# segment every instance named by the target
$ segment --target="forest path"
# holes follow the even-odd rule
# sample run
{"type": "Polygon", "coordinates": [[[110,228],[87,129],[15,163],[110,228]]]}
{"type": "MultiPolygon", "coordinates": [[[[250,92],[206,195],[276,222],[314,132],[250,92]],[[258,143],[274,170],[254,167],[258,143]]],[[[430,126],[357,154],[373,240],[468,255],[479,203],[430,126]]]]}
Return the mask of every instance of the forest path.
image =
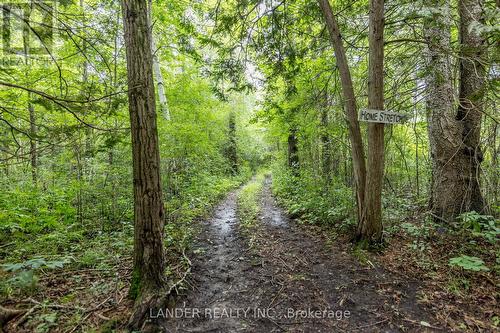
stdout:
{"type": "Polygon", "coordinates": [[[299,225],[288,218],[275,202],[270,190],[271,180],[269,176],[265,182],[261,198],[261,212],[258,225],[248,233],[239,228],[237,213],[237,191],[231,193],[215,210],[213,217],[205,222],[194,252],[198,254],[193,260],[193,281],[194,289],[179,299],[176,306],[177,315],[167,320],[165,325],[168,332],[370,332],[432,332],[438,330],[424,326],[430,317],[416,302],[416,283],[392,275],[378,268],[362,266],[351,256],[328,243],[321,235],[311,235],[312,228],[299,225]]]}

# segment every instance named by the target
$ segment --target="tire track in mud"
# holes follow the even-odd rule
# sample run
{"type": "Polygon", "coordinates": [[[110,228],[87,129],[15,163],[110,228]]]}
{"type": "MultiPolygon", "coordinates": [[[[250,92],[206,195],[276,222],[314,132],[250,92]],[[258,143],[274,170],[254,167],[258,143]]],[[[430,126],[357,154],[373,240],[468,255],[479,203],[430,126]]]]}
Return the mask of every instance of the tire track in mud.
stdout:
{"type": "Polygon", "coordinates": [[[437,330],[419,325],[421,321],[430,322],[430,318],[425,309],[417,303],[416,292],[418,285],[415,281],[407,281],[377,267],[364,267],[339,245],[327,246],[327,242],[320,232],[316,232],[314,226],[303,226],[288,218],[276,202],[271,191],[271,177],[266,177],[262,195],[261,223],[257,231],[257,241],[255,246],[266,265],[268,271],[273,271],[275,277],[283,282],[280,288],[269,287],[261,293],[272,295],[275,311],[282,320],[276,322],[281,325],[282,331],[302,332],[432,332],[437,330]],[[287,313],[290,309],[294,310],[294,317],[290,318],[287,313]]]}
{"type": "MultiPolygon", "coordinates": [[[[194,252],[199,254],[193,260],[193,280],[191,284],[196,287],[177,302],[176,308],[195,309],[196,314],[192,315],[185,313],[179,318],[171,318],[166,321],[167,332],[238,332],[243,331],[254,332],[253,316],[248,309],[252,309],[258,297],[255,292],[259,287],[259,275],[252,265],[252,258],[245,239],[238,230],[237,205],[236,201],[238,191],[233,191],[216,208],[212,218],[204,222],[194,252]]],[[[271,332],[269,324],[262,327],[262,331],[271,332]]]]}
{"type": "Polygon", "coordinates": [[[432,332],[436,330],[420,325],[420,321],[430,322],[429,317],[416,301],[417,284],[394,276],[378,268],[362,266],[349,254],[327,246],[324,238],[319,234],[312,234],[313,227],[304,227],[289,219],[276,202],[271,192],[271,177],[266,177],[261,197],[260,223],[249,231],[241,232],[237,215],[237,191],[232,192],[216,208],[212,218],[204,222],[194,253],[198,253],[193,260],[193,289],[178,300],[176,308],[181,309],[179,318],[169,318],[165,325],[167,332],[334,332],[432,332]],[[253,239],[249,249],[249,237],[253,239]]]}

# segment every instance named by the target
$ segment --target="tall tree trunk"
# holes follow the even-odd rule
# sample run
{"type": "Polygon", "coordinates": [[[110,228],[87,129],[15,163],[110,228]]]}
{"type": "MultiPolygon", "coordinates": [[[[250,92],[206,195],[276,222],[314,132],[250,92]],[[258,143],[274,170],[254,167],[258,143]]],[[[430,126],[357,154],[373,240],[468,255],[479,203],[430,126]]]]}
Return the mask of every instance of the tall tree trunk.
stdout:
{"type": "MultiPolygon", "coordinates": [[[[495,170],[499,170],[498,157],[500,153],[500,152],[496,143],[497,141],[498,128],[498,124],[496,123],[492,123],[492,128],[491,133],[493,133],[492,143],[493,149],[492,147],[493,152],[492,156],[492,169],[495,170]]],[[[499,202],[500,182],[500,177],[494,177],[492,186],[493,190],[493,196],[492,194],[493,202],[499,202]]],[[[8,170],[8,167],[6,167],[6,170],[8,170]]]]}
{"type": "MultiPolygon", "coordinates": [[[[415,138],[415,189],[417,201],[420,197],[420,180],[419,157],[419,135],[417,130],[418,116],[418,108],[417,108],[419,96],[417,89],[415,89],[413,96],[413,102],[414,106],[413,107],[414,115],[413,130],[415,138]]],[[[415,85],[418,86],[417,70],[414,73],[415,85]]]]}
{"type": "Polygon", "coordinates": [[[153,40],[153,66],[157,84],[157,89],[159,98],[159,102],[161,113],[166,120],[171,120],[170,112],[166,95],[165,88],[164,80],[161,72],[160,63],[158,57],[156,53],[157,52],[154,40],[153,40]]]}
{"type": "MultiPolygon", "coordinates": [[[[365,198],[365,205],[362,218],[358,226],[358,239],[364,240],[370,242],[379,242],[382,238],[382,214],[381,199],[384,169],[384,123],[368,123],[368,143],[367,176],[365,198]]],[[[369,27],[369,70],[368,93],[368,108],[383,111],[384,105],[383,71],[384,45],[383,41],[384,21],[384,0],[371,0],[370,6],[369,27]]]]}
{"type": "MultiPolygon", "coordinates": [[[[89,64],[87,60],[87,43],[85,38],[84,40],[83,38],[81,47],[83,59],[82,70],[82,81],[83,85],[82,93],[82,97],[85,98],[86,94],[85,89],[87,88],[88,78],[88,68],[89,64]]],[[[85,126],[84,130],[85,134],[85,148],[83,156],[85,157],[89,157],[94,155],[94,150],[92,137],[93,133],[93,129],[89,126],[85,126]]],[[[87,38],[87,30],[85,27],[87,23],[85,17],[85,13],[84,0],[80,0],[80,6],[82,10],[83,14],[82,20],[84,25],[83,32],[82,30],[83,35],[87,38]]],[[[85,165],[85,158],[83,161],[85,165]]]]}
{"type": "Polygon", "coordinates": [[[151,32],[148,22],[149,8],[147,0],[123,0],[122,4],[127,63],[129,108],[131,131],[133,160],[134,214],[134,265],[131,289],[131,296],[136,296],[136,306],[129,323],[132,329],[140,329],[148,311],[153,306],[161,306],[159,297],[165,289],[166,281],[165,274],[165,261],[163,240],[164,222],[165,218],[160,175],[160,159],[156,117],[154,84],[152,71],[151,32]]]}
{"type": "Polygon", "coordinates": [[[297,136],[296,132],[297,132],[295,127],[291,127],[288,137],[288,167],[295,171],[297,170],[299,165],[298,146],[297,136]]]}
{"type": "MultiPolygon", "coordinates": [[[[156,79],[158,95],[159,99],[159,104],[161,113],[166,120],[170,120],[170,113],[168,105],[168,101],[166,96],[163,76],[161,72],[160,64],[159,59],[157,54],[157,50],[154,36],[153,31],[152,17],[152,13],[150,11],[148,18],[148,24],[151,30],[151,45],[153,66],[154,74],[156,79]]],[[[149,5],[152,9],[152,0],[149,0],[149,5]]]]}
{"type": "MultiPolygon", "coordinates": [[[[33,184],[36,185],[38,178],[38,155],[36,138],[37,134],[36,116],[34,107],[32,103],[32,96],[31,92],[28,92],[28,103],[27,101],[29,115],[30,129],[30,160],[32,179],[33,184]]],[[[23,28],[23,45],[26,70],[26,80],[28,81],[29,70],[30,66],[29,62],[30,54],[30,30],[28,25],[24,23],[23,28]]],[[[25,22],[29,22],[31,14],[32,8],[32,4],[30,3],[26,5],[23,11],[23,18],[25,22]]],[[[27,86],[30,86],[29,82],[27,82],[27,86]]]]}
{"type": "MultiPolygon", "coordinates": [[[[118,224],[118,207],[117,198],[118,198],[116,189],[117,185],[117,181],[115,173],[113,172],[114,166],[114,150],[115,145],[109,146],[108,156],[108,161],[110,178],[111,192],[111,210],[110,214],[111,218],[111,227],[115,229],[118,224]]],[[[118,53],[120,32],[116,30],[114,37],[113,60],[113,75],[112,79],[113,85],[113,92],[118,92],[118,74],[117,70],[118,66],[118,53]]],[[[116,25],[118,26],[120,19],[120,11],[116,11],[116,25]]],[[[118,129],[118,121],[116,118],[114,122],[114,127],[118,129]]]]}
{"type": "Polygon", "coordinates": [[[359,123],[357,117],[357,108],[353,85],[345,51],[337,22],[328,0],[318,0],[319,4],[329,32],[330,40],[334,50],[337,66],[339,71],[344,102],[345,102],[345,111],[348,125],[351,144],[351,148],[356,194],[358,213],[358,221],[360,221],[362,216],[362,208],[364,204],[366,173],[366,167],[361,133],[359,123]]]}
{"type": "Polygon", "coordinates": [[[231,164],[231,170],[233,175],[236,175],[238,172],[238,162],[237,149],[236,126],[235,112],[230,112],[229,116],[228,129],[228,137],[229,141],[228,146],[228,157],[231,164]]]}
{"type": "Polygon", "coordinates": [[[2,5],[2,9],[3,13],[2,18],[3,23],[2,28],[2,40],[3,52],[7,54],[11,52],[10,48],[11,36],[11,31],[10,29],[11,25],[10,21],[11,11],[11,5],[8,3],[6,3],[2,5]]]}
{"type": "MultiPolygon", "coordinates": [[[[29,101],[28,105],[30,124],[30,160],[32,177],[32,181],[36,186],[38,179],[38,154],[37,143],[36,139],[37,133],[36,117],[35,110],[33,104],[29,101]]],[[[28,98],[31,99],[31,94],[30,92],[28,98]]]]}
{"type": "Polygon", "coordinates": [[[76,161],[75,169],[77,178],[78,188],[76,195],[77,221],[82,225],[83,223],[83,182],[82,178],[83,174],[82,155],[81,148],[82,144],[81,143],[81,135],[79,131],[78,135],[78,139],[75,143],[74,150],[76,161]]]}
{"type": "MultiPolygon", "coordinates": [[[[75,151],[77,162],[76,166],[77,170],[78,189],[77,196],[77,216],[78,220],[82,225],[84,217],[84,192],[83,190],[85,182],[86,158],[92,155],[93,148],[92,141],[92,128],[84,125],[80,124],[79,128],[78,139],[76,142],[75,151]],[[81,140],[81,132],[83,132],[84,138],[84,147],[81,140]]],[[[84,0],[80,0],[79,4],[83,13],[82,20],[84,27],[82,32],[85,37],[82,41],[81,49],[83,60],[81,67],[82,83],[82,88],[81,93],[82,99],[86,99],[86,91],[88,79],[88,64],[86,52],[87,52],[86,33],[85,25],[86,25],[85,15],[84,0]]]]}
{"type": "Polygon", "coordinates": [[[109,215],[109,220],[110,228],[115,229],[118,223],[117,216],[117,193],[115,175],[113,174],[114,164],[114,147],[110,147],[108,153],[108,163],[109,173],[111,192],[111,203],[109,215]]]}
{"type": "Polygon", "coordinates": [[[480,188],[479,178],[480,172],[480,165],[483,160],[483,155],[480,145],[481,123],[483,108],[485,77],[485,40],[474,26],[478,23],[484,23],[484,0],[459,0],[460,22],[460,45],[461,49],[460,56],[460,74],[459,105],[456,119],[462,123],[461,143],[462,147],[457,155],[459,162],[463,167],[462,178],[460,182],[461,187],[457,189],[463,196],[459,212],[474,210],[481,213],[485,208],[485,203],[480,188]]]}
{"type": "Polygon", "coordinates": [[[323,97],[325,102],[321,105],[320,118],[320,129],[321,151],[321,167],[323,175],[328,184],[330,180],[332,172],[332,148],[330,142],[330,137],[328,133],[328,126],[329,122],[328,111],[328,95],[326,90],[323,97]]]}
{"type": "Polygon", "coordinates": [[[462,133],[460,122],[456,121],[453,100],[453,87],[451,77],[451,70],[449,54],[451,50],[450,37],[450,24],[451,20],[449,0],[425,0],[424,5],[430,9],[432,14],[424,18],[424,34],[428,47],[427,53],[426,84],[426,105],[428,116],[428,124],[429,140],[432,164],[432,173],[430,207],[435,218],[441,221],[449,222],[461,211],[463,193],[457,190],[462,188],[460,181],[463,171],[463,166],[456,157],[461,148],[460,140],[462,133]]]}
{"type": "Polygon", "coordinates": [[[8,179],[10,173],[9,172],[9,145],[10,139],[9,141],[8,137],[10,134],[8,130],[6,128],[2,128],[1,130],[0,128],[0,150],[2,151],[2,155],[3,159],[1,163],[3,171],[5,175],[5,179],[8,179]]]}

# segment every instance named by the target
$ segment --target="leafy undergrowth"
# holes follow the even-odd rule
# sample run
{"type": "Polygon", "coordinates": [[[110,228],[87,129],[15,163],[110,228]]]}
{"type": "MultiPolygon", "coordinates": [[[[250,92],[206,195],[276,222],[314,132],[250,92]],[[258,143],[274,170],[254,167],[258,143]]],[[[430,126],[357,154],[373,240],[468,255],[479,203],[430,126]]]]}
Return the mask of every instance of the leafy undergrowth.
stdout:
{"type": "Polygon", "coordinates": [[[132,233],[128,228],[122,231],[90,236],[79,230],[66,233],[56,232],[38,237],[33,236],[34,240],[28,243],[15,242],[6,248],[2,248],[2,264],[1,279],[2,305],[8,308],[25,309],[29,311],[8,323],[7,332],[49,332],[90,330],[103,322],[115,320],[113,312],[124,313],[133,304],[127,299],[128,283],[131,269],[132,233]]]}
{"type": "MultiPolygon", "coordinates": [[[[498,244],[500,229],[499,220],[489,216],[480,215],[474,212],[464,213],[457,222],[451,225],[436,224],[428,215],[425,209],[425,203],[406,197],[400,197],[386,193],[384,203],[384,228],[385,247],[377,253],[371,253],[352,245],[347,247],[361,263],[371,266],[375,263],[409,280],[420,281],[419,301],[431,309],[436,318],[447,331],[491,332],[500,328],[500,313],[497,301],[499,297],[500,251],[498,244]]],[[[304,174],[295,177],[288,171],[277,168],[273,173],[273,191],[284,208],[300,222],[313,224],[321,229],[331,245],[338,246],[337,238],[342,238],[342,243],[351,238],[355,221],[352,215],[352,192],[334,179],[331,186],[322,190],[318,184],[322,181],[304,174]]]]}
{"type": "MultiPolygon", "coordinates": [[[[110,332],[125,325],[133,305],[132,301],[127,297],[132,266],[133,238],[133,227],[131,221],[123,222],[117,230],[109,231],[98,227],[90,222],[86,224],[60,225],[46,233],[12,230],[9,234],[9,241],[3,243],[0,247],[1,268],[0,273],[0,304],[7,308],[28,310],[11,320],[5,330],[9,332],[110,332]]],[[[213,206],[230,190],[238,186],[249,177],[249,172],[243,172],[239,177],[225,178],[206,175],[193,180],[193,184],[180,195],[167,201],[167,218],[166,233],[167,259],[171,262],[166,273],[170,281],[175,282],[185,273],[186,265],[183,254],[189,245],[196,230],[194,220],[202,218],[208,214],[213,206]]]]}
{"type": "Polygon", "coordinates": [[[299,175],[295,175],[288,169],[280,165],[275,165],[273,169],[273,177],[272,190],[281,205],[286,209],[290,216],[301,222],[327,226],[332,228],[335,227],[340,232],[351,230],[354,224],[353,214],[354,210],[352,189],[341,182],[334,179],[329,184],[321,177],[305,170],[301,170],[299,175]]]}
{"type": "Polygon", "coordinates": [[[420,301],[432,309],[437,319],[451,331],[489,332],[497,330],[500,325],[500,313],[497,301],[499,294],[500,252],[498,245],[499,221],[492,217],[480,215],[473,211],[462,215],[460,220],[453,225],[445,226],[435,223],[423,213],[410,217],[405,221],[392,226],[387,234],[389,245],[376,260],[391,271],[422,282],[419,293],[420,301]]]}

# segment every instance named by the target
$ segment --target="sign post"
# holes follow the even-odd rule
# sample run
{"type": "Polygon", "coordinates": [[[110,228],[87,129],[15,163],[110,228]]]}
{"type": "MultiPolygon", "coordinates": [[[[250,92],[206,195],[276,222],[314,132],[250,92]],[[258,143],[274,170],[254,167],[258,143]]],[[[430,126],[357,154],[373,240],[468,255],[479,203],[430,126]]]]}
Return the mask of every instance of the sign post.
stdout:
{"type": "Polygon", "coordinates": [[[389,111],[380,110],[366,109],[361,109],[358,119],[359,121],[379,123],[393,124],[397,123],[401,123],[405,121],[407,117],[406,115],[400,113],[389,111]]]}

